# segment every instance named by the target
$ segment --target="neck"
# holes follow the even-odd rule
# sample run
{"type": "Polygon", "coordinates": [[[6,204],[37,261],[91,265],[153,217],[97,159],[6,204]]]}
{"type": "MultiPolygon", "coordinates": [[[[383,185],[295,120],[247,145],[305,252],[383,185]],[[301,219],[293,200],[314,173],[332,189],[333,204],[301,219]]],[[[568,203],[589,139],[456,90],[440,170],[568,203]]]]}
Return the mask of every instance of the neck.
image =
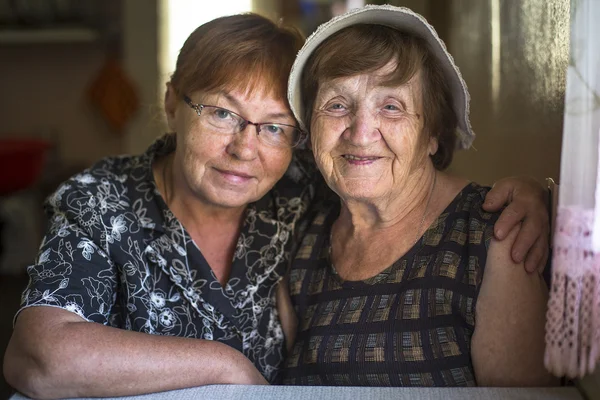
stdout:
{"type": "Polygon", "coordinates": [[[429,164],[423,168],[415,171],[405,179],[405,183],[400,191],[383,199],[378,199],[373,201],[353,200],[343,200],[340,216],[336,222],[335,228],[337,232],[344,232],[351,237],[371,237],[375,233],[385,233],[399,229],[413,231],[419,228],[426,213],[434,190],[434,182],[436,178],[436,169],[429,164]]]}
{"type": "Polygon", "coordinates": [[[335,270],[343,280],[363,280],[376,275],[396,261],[416,244],[431,222],[430,217],[434,207],[430,207],[430,200],[435,194],[435,184],[437,180],[437,173],[433,168],[417,171],[416,175],[407,177],[399,193],[394,194],[394,201],[361,204],[357,202],[343,202],[341,214],[332,227],[330,242],[330,258],[335,270]],[[417,182],[412,184],[407,182],[417,182]]]}

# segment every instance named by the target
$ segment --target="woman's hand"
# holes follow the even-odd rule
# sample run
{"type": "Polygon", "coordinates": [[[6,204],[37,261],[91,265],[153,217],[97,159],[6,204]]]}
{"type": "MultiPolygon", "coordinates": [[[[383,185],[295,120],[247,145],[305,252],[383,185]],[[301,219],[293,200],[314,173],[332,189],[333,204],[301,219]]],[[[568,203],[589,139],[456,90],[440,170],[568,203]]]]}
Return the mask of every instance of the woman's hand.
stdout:
{"type": "Polygon", "coordinates": [[[544,271],[549,254],[549,235],[550,231],[547,193],[543,186],[533,178],[527,177],[509,177],[497,181],[486,197],[483,207],[486,211],[497,211],[506,205],[494,228],[495,237],[499,240],[503,240],[516,225],[522,222],[522,226],[511,251],[511,257],[516,264],[525,261],[525,269],[529,272],[544,271]]]}

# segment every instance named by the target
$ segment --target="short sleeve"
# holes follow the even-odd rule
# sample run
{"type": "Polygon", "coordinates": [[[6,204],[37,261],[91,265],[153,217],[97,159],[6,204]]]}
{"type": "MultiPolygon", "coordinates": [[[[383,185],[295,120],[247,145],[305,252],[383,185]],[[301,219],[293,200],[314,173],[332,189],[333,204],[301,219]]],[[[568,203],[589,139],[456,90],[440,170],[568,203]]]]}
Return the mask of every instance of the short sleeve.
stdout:
{"type": "Polygon", "coordinates": [[[44,237],[35,263],[27,268],[29,282],[22,295],[20,311],[31,306],[55,306],[75,313],[86,320],[106,324],[114,301],[117,279],[115,266],[101,246],[107,235],[107,230],[101,217],[102,202],[98,202],[98,196],[77,186],[75,181],[68,181],[46,200],[45,209],[48,219],[48,227],[44,237]]]}

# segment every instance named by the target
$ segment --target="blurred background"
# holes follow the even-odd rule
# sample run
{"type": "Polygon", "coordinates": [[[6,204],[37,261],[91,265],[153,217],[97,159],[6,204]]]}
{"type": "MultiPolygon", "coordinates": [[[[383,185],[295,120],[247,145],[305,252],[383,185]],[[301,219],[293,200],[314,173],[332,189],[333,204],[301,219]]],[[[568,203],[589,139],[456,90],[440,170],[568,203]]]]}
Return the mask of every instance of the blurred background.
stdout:
{"type": "MultiPolygon", "coordinates": [[[[164,87],[183,41],[200,24],[216,17],[240,12],[253,11],[297,25],[307,34],[332,16],[366,3],[359,0],[65,0],[0,0],[0,353],[2,357],[12,326],[12,317],[18,306],[20,292],[26,282],[24,267],[33,261],[43,228],[41,201],[63,180],[104,156],[142,152],[164,129],[161,106],[164,87]]],[[[450,170],[483,184],[491,184],[499,178],[512,175],[530,175],[542,182],[545,177],[559,178],[559,171],[565,80],[569,46],[569,0],[397,0],[384,3],[407,6],[422,14],[433,24],[455,58],[470,89],[472,123],[477,136],[473,149],[458,153],[450,170]]],[[[0,399],[7,396],[9,389],[0,377],[0,399]]]]}

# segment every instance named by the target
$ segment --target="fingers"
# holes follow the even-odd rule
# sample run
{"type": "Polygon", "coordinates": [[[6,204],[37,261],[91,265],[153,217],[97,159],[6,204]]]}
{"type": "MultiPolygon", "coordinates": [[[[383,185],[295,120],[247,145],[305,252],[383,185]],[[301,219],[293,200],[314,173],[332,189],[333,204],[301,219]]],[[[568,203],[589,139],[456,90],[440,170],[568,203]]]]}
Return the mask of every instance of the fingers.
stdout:
{"type": "MultiPolygon", "coordinates": [[[[519,263],[523,262],[528,254],[533,250],[535,245],[541,236],[541,228],[529,219],[522,222],[522,224],[516,239],[511,250],[511,256],[514,262],[519,263]]],[[[537,255],[537,250],[534,255],[535,259],[541,259],[542,254],[537,255]]]]}
{"type": "Polygon", "coordinates": [[[532,273],[537,272],[540,274],[542,274],[546,266],[548,260],[549,254],[549,248],[548,241],[541,235],[527,254],[525,261],[525,268],[528,273],[532,273]]]}
{"type": "MultiPolygon", "coordinates": [[[[505,208],[499,217],[494,227],[494,235],[499,240],[503,240],[509,232],[525,218],[526,214],[526,209],[517,203],[513,202],[505,208]]],[[[537,238],[536,234],[527,244],[526,250],[534,243],[537,238]]],[[[521,233],[519,233],[517,243],[520,243],[521,233]]],[[[529,235],[526,233],[524,237],[529,239],[529,235]]],[[[528,229],[535,228],[535,223],[533,227],[529,226],[528,229]]],[[[523,252],[524,255],[527,252],[523,252]]]]}
{"type": "Polygon", "coordinates": [[[488,193],[483,205],[484,210],[492,212],[500,210],[505,204],[509,203],[500,216],[494,227],[494,235],[499,240],[503,240],[514,227],[522,222],[521,228],[511,251],[512,260],[518,263],[525,261],[525,267],[528,272],[543,271],[549,255],[549,219],[544,195],[545,191],[534,179],[525,177],[518,178],[506,178],[498,181],[488,193]]]}
{"type": "Polygon", "coordinates": [[[523,220],[522,226],[516,239],[511,252],[511,256],[515,262],[519,263],[525,260],[525,268],[527,272],[532,273],[537,271],[541,273],[544,269],[549,256],[549,228],[542,214],[536,218],[536,214],[523,220]]]}
{"type": "MultiPolygon", "coordinates": [[[[505,185],[505,181],[501,180],[494,184],[491,190],[487,194],[484,201],[483,205],[483,209],[489,212],[499,211],[505,204],[509,203],[512,197],[513,187],[510,183],[505,185]]],[[[508,232],[511,230],[507,230],[504,232],[508,232]]]]}

